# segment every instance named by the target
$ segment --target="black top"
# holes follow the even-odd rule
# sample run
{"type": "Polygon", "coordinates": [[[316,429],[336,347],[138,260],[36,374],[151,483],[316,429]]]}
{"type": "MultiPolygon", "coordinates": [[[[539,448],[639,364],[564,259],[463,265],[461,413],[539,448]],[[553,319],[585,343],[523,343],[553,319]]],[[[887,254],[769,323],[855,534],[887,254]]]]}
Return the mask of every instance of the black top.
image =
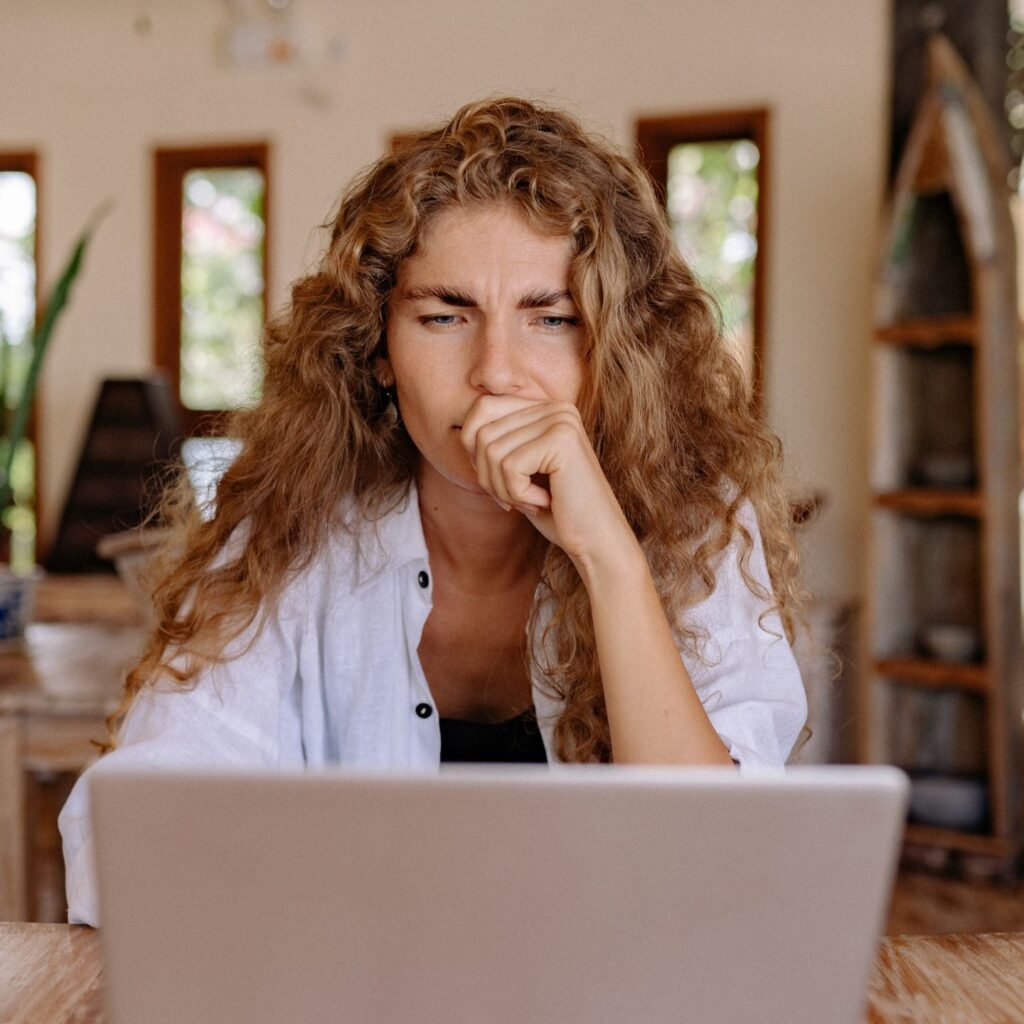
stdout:
{"type": "Polygon", "coordinates": [[[534,709],[530,707],[520,715],[504,722],[490,724],[440,718],[442,762],[485,762],[546,763],[547,759],[534,709]]]}

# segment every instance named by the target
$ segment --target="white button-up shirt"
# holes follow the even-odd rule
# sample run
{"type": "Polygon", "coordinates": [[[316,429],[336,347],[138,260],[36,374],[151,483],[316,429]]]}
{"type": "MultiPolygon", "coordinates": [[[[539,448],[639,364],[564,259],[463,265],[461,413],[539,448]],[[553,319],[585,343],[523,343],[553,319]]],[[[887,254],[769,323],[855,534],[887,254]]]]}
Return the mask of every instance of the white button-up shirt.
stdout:
{"type": "MultiPolygon", "coordinates": [[[[88,807],[88,780],[95,770],[203,766],[270,770],[337,763],[353,768],[438,770],[441,747],[439,720],[417,652],[431,605],[432,580],[415,490],[356,543],[340,530],[314,564],[290,583],[261,630],[255,626],[228,647],[228,661],[203,667],[192,689],[183,690],[164,680],[139,692],[123,722],[116,748],[81,775],[60,815],[70,922],[99,925],[93,846],[88,807]]],[[[806,700],[798,669],[776,614],[759,619],[765,609],[742,580],[738,568],[739,544],[736,540],[720,557],[714,593],[686,613],[687,624],[702,627],[708,638],[700,659],[683,652],[682,658],[713,726],[742,770],[781,769],[806,718],[806,700]]],[[[553,728],[561,709],[533,679],[533,699],[548,760],[554,763],[553,728]]],[[[748,568],[767,587],[768,576],[753,508],[747,505],[742,518],[755,541],[748,568]]]]}

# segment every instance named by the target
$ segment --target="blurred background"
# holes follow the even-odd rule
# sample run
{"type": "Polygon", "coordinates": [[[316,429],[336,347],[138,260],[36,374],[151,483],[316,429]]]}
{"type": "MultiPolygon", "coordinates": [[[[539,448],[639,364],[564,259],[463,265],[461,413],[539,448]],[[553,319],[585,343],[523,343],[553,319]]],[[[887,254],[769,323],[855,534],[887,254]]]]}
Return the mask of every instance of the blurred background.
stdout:
{"type": "Polygon", "coordinates": [[[88,758],[147,619],[131,588],[149,540],[136,529],[157,496],[159,467],[183,453],[201,490],[232,452],[219,413],[259,398],[259,330],[321,253],[326,221],[342,186],[404,133],[443,120],[468,100],[512,93],[562,106],[645,163],[658,184],[677,243],[722,304],[729,340],[745,363],[762,416],[781,437],[811,606],[799,656],[811,698],[813,735],[798,761],[890,761],[911,770],[917,788],[892,930],[1024,928],[1016,881],[1021,847],[1018,337],[1015,216],[1024,133],[1024,12],[1017,0],[860,0],[695,0],[689,3],[542,2],[239,0],[0,2],[0,399],[13,411],[31,383],[34,323],[82,228],[108,198],[45,365],[26,439],[12,441],[3,561],[37,586],[27,628],[0,656],[0,919],[63,920],[62,868],[54,817],[72,781],[88,758]],[[940,31],[949,51],[928,47],[940,31]]]}

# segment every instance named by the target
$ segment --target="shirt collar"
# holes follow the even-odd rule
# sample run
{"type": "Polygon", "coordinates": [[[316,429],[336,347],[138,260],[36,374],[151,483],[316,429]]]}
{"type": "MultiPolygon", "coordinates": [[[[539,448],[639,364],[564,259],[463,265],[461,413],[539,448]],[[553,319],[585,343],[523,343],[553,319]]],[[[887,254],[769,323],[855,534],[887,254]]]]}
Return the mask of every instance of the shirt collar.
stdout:
{"type": "Polygon", "coordinates": [[[364,582],[382,571],[392,571],[411,563],[425,564],[429,559],[421,521],[416,484],[411,479],[405,494],[387,511],[377,519],[365,524],[361,531],[363,535],[359,546],[362,565],[359,575],[364,582]]]}
{"type": "Polygon", "coordinates": [[[407,494],[394,509],[385,518],[380,521],[378,533],[388,563],[394,566],[402,565],[415,561],[427,561],[428,553],[422,526],[416,483],[414,479],[409,484],[407,494]]]}

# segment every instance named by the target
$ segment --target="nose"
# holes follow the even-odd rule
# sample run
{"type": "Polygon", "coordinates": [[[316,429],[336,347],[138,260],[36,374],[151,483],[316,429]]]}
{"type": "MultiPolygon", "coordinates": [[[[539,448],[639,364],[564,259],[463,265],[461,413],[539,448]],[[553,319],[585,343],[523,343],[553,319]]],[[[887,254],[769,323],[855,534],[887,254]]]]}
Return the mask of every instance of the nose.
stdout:
{"type": "Polygon", "coordinates": [[[475,341],[469,380],[472,387],[484,393],[497,394],[515,394],[521,390],[524,384],[524,375],[517,353],[517,348],[508,330],[497,324],[482,327],[475,341]]]}

